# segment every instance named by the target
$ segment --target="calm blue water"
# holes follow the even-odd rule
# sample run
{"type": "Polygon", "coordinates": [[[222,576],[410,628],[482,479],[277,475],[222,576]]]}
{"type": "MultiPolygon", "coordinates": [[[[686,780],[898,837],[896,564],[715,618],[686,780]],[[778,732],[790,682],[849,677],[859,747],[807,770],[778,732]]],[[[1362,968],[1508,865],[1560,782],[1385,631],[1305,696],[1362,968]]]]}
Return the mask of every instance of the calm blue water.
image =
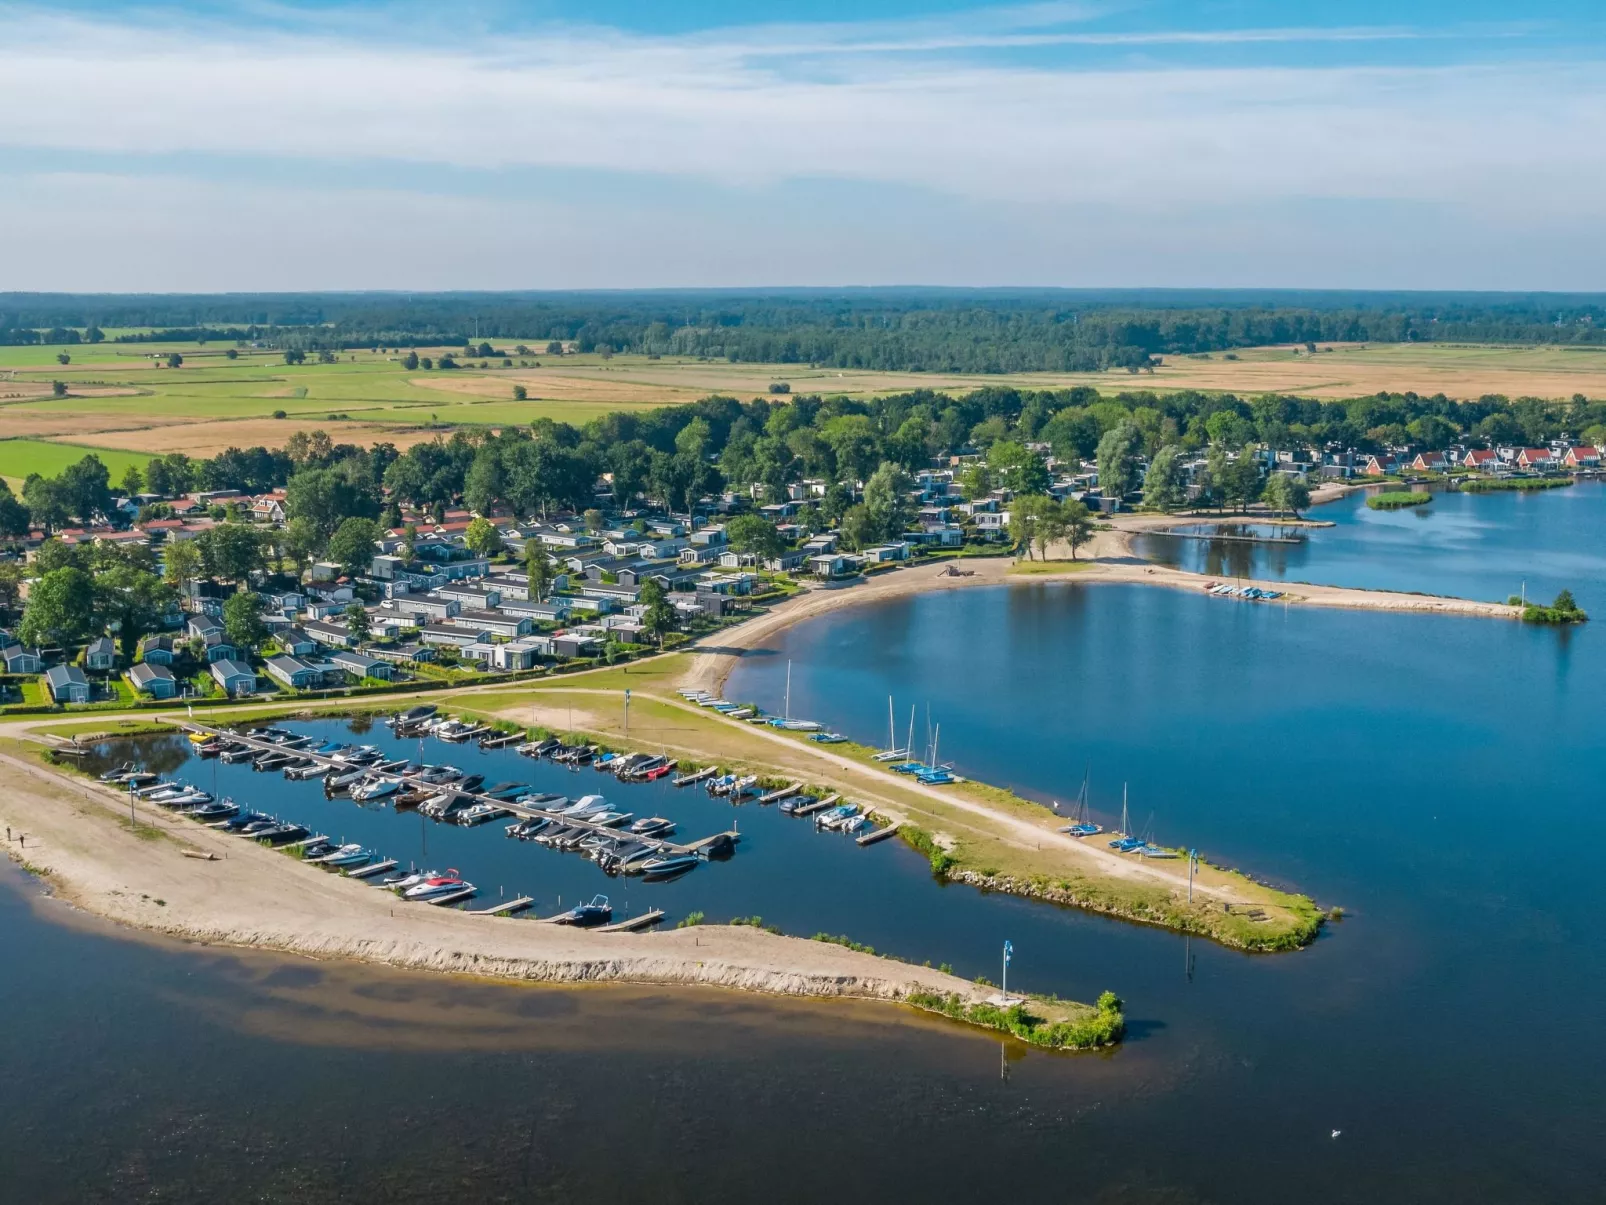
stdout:
{"type": "MultiPolygon", "coordinates": [[[[770,649],[744,660],[725,693],[777,707],[790,659],[792,707],[873,744],[886,742],[888,693],[895,693],[900,734],[917,704],[917,744],[924,740],[926,707],[957,770],[1048,800],[1073,797],[1086,767],[1104,820],[1118,819],[1123,781],[1130,784],[1133,819],[1166,843],[1195,845],[1214,859],[1294,884],[1352,913],[1308,952],[1248,959],[1190,943],[1199,968],[1191,982],[1174,973],[1185,961],[1185,940],[1110,924],[1070,925],[1023,904],[1005,922],[1031,985],[1068,976],[1112,984],[1156,1021],[1146,1044],[1183,1064],[1212,1051],[1195,1087],[1230,1117],[1194,1123],[1223,1141],[1250,1116],[1256,1145],[1297,1147],[1311,1128],[1338,1128],[1371,1158],[1427,1177],[1370,1199],[1438,1200],[1459,1169],[1485,1185],[1481,1199],[1585,1200],[1587,1179],[1606,1171],[1598,1138],[1606,1119],[1596,1088],[1606,1057],[1583,1020],[1606,989],[1595,916],[1606,899],[1591,852],[1606,840],[1597,769],[1606,750],[1597,701],[1605,660],[1598,635],[1468,619],[1258,607],[1141,586],[1035,584],[948,592],[831,615],[783,633],[770,649]]],[[[1293,1170],[1285,1200],[1365,1200],[1350,1169],[1339,1179],[1293,1170]]]]}
{"type": "Polygon", "coordinates": [[[1145,558],[1200,573],[1454,595],[1473,599],[1502,601],[1527,589],[1528,598],[1548,602],[1563,588],[1571,589],[1584,608],[1606,607],[1606,550],[1600,539],[1606,528],[1606,482],[1582,481],[1571,487],[1522,494],[1517,491],[1483,494],[1437,491],[1428,506],[1396,511],[1375,511],[1366,507],[1364,492],[1310,510],[1310,518],[1334,521],[1336,527],[1310,530],[1308,542],[1295,546],[1184,539],[1155,533],[1136,538],[1133,549],[1145,558]]]}

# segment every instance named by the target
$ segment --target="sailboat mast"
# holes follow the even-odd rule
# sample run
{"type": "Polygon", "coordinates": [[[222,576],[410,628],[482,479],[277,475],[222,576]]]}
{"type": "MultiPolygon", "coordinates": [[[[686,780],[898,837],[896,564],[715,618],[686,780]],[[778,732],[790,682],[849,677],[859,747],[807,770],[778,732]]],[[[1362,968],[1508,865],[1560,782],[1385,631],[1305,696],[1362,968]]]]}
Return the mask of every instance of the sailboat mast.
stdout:
{"type": "Polygon", "coordinates": [[[896,747],[895,729],[894,706],[893,696],[889,694],[888,705],[889,703],[889,742],[887,748],[889,752],[894,751],[896,747]]]}
{"type": "Polygon", "coordinates": [[[790,720],[790,684],[792,663],[790,658],[787,663],[787,670],[784,703],[784,714],[783,718],[788,721],[790,720]]]}

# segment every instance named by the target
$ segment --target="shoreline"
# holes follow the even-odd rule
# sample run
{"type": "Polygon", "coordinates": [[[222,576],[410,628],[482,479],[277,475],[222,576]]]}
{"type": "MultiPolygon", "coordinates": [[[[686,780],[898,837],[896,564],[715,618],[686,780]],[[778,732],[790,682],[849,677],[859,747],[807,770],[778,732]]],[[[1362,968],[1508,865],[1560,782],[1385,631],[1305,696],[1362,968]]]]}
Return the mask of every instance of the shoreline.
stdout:
{"type": "MultiPolygon", "coordinates": [[[[401,901],[394,895],[140,803],[137,833],[130,830],[126,797],[99,784],[30,762],[27,745],[8,739],[0,756],[13,786],[0,800],[0,822],[13,832],[5,851],[15,863],[48,884],[52,898],[102,920],[188,942],[508,981],[714,987],[792,997],[849,998],[919,1006],[928,998],[959,999],[968,1008],[988,1005],[993,991],[946,972],[807,938],[782,936],[742,925],[706,924],[655,932],[605,934],[526,919],[489,917],[401,901]],[[213,854],[213,861],[185,854],[213,854]]],[[[1099,1016],[1093,1005],[1063,1005],[1045,1023],[1081,1022],[1099,1016]]]]}

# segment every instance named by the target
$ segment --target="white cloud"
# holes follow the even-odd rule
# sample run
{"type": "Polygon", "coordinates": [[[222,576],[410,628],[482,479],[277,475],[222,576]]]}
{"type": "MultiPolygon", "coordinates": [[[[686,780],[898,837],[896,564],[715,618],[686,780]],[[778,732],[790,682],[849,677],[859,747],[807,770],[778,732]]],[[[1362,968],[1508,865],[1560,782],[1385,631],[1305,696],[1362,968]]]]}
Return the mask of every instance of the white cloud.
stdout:
{"type": "MultiPolygon", "coordinates": [[[[677,38],[563,27],[496,38],[454,39],[435,26],[360,35],[347,19],[276,33],[173,17],[131,24],[0,10],[8,66],[0,76],[0,149],[133,156],[184,155],[189,178],[172,203],[214,230],[240,226],[208,206],[273,202],[266,219],[321,246],[331,228],[350,229],[322,254],[346,275],[327,284],[431,285],[399,276],[369,239],[425,238],[477,225],[509,232],[523,218],[600,226],[560,181],[541,182],[522,203],[454,197],[455,169],[576,169],[622,173],[605,228],[659,266],[637,278],[593,283],[801,282],[816,259],[776,254],[774,273],[714,259],[739,275],[716,277],[660,248],[666,208],[654,181],[679,177],[707,195],[706,213],[680,202],[674,220],[710,236],[730,227],[732,186],[759,206],[790,181],[896,189],[908,229],[929,232],[923,257],[901,236],[891,256],[867,233],[856,252],[895,276],[873,274],[839,248],[820,265],[838,280],[949,280],[962,260],[978,282],[1007,283],[1047,268],[1105,263],[1099,242],[1170,248],[1202,265],[1217,258],[1200,240],[1237,238],[1232,215],[1280,214],[1261,249],[1243,247],[1262,278],[1286,280],[1272,248],[1330,236],[1356,244],[1333,264],[1368,263],[1379,246],[1418,264],[1451,231],[1479,231],[1495,261],[1501,240],[1532,250],[1535,225],[1593,246],[1595,199],[1606,186],[1606,161],[1592,152],[1606,129],[1606,85],[1594,63],[1505,61],[1429,67],[1392,67],[1021,66],[969,51],[1012,39],[1107,40],[1074,28],[1093,9],[1054,3],[941,21],[729,30],[677,38]],[[378,164],[417,176],[417,194],[377,190],[366,199],[376,218],[352,219],[353,192],[317,190],[318,165],[378,164]],[[276,192],[215,183],[223,158],[273,157],[287,177],[276,192]],[[980,234],[1009,252],[995,272],[953,244],[980,234]],[[1356,223],[1296,215],[1311,201],[1355,205],[1356,223]],[[371,279],[349,278],[357,263],[373,262],[371,279]],[[967,230],[943,227],[961,206],[967,230]],[[1055,222],[1081,224],[1063,238],[1055,222]]],[[[101,229],[161,228],[166,217],[142,206],[123,168],[115,181],[69,193],[84,222],[101,229]]],[[[798,247],[829,246],[832,220],[850,244],[876,224],[841,214],[744,215],[755,248],[774,238],[798,247]]],[[[20,189],[4,202],[12,235],[60,215],[27,208],[29,196],[63,193],[60,177],[20,189]]],[[[1250,31],[1200,36],[1256,39],[1416,37],[1405,30],[1250,31]]],[[[498,270],[479,264],[472,283],[490,285],[498,270]]],[[[1186,42],[1192,33],[1138,38],[1186,42]]]]}

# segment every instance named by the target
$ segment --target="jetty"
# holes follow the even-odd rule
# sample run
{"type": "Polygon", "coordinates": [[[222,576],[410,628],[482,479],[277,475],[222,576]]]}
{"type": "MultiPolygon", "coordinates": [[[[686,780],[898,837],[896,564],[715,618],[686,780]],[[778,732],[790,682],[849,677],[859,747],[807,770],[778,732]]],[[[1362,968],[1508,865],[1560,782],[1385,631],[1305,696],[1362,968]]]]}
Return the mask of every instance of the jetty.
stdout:
{"type": "Polygon", "coordinates": [[[655,909],[636,916],[598,928],[594,931],[600,933],[631,932],[647,928],[660,922],[664,919],[665,913],[663,909],[655,909]]]}
{"type": "Polygon", "coordinates": [[[477,889],[470,885],[466,885],[462,888],[452,893],[424,901],[434,906],[445,906],[461,900],[469,898],[477,894],[477,889]]]}
{"type": "Polygon", "coordinates": [[[1268,536],[1238,533],[1214,532],[1189,532],[1165,529],[1156,529],[1152,531],[1139,533],[1149,535],[1164,535],[1172,538],[1259,544],[1296,545],[1309,542],[1307,538],[1302,536],[1268,536]]]}
{"type": "MultiPolygon", "coordinates": [[[[483,804],[522,819],[555,819],[566,825],[612,836],[621,836],[621,829],[580,817],[561,816],[537,807],[494,798],[482,792],[457,790],[451,786],[421,782],[416,774],[397,773],[390,776],[400,780],[408,791],[417,791],[428,796],[454,795],[470,804],[483,804]]],[[[711,853],[729,851],[741,837],[732,830],[715,834],[690,843],[681,843],[662,838],[636,836],[631,838],[665,854],[707,856],[711,853]]],[[[177,726],[184,731],[222,739],[239,749],[263,752],[282,752],[282,747],[275,742],[191,721],[180,721],[177,726]]],[[[336,759],[301,749],[300,755],[315,763],[351,769],[336,759]]],[[[291,843],[284,848],[295,849],[329,839],[326,835],[291,843]]],[[[710,767],[698,773],[701,779],[717,773],[717,768],[710,767]]],[[[431,903],[450,902],[455,896],[431,903]]],[[[224,820],[213,827],[228,823],[224,820]]]]}
{"type": "Polygon", "coordinates": [[[681,787],[692,785],[712,777],[718,773],[718,766],[709,766],[695,772],[679,776],[672,780],[672,786],[681,787]]]}
{"type": "Polygon", "coordinates": [[[758,800],[759,804],[770,804],[798,793],[802,788],[802,782],[794,782],[789,785],[760,796],[758,800]]]}
{"type": "Polygon", "coordinates": [[[392,870],[398,865],[397,860],[392,858],[370,863],[368,865],[349,870],[346,876],[355,879],[365,879],[392,870]]]}
{"type": "Polygon", "coordinates": [[[534,897],[522,896],[515,899],[501,902],[491,907],[482,909],[467,910],[470,915],[483,916],[510,916],[528,909],[535,903],[534,897]]]}
{"type": "Polygon", "coordinates": [[[805,816],[820,812],[838,804],[841,798],[839,794],[834,794],[794,810],[793,816],[805,816]]]}
{"type": "Polygon", "coordinates": [[[901,824],[895,824],[855,837],[856,844],[860,846],[868,846],[890,838],[898,832],[901,824]]]}

